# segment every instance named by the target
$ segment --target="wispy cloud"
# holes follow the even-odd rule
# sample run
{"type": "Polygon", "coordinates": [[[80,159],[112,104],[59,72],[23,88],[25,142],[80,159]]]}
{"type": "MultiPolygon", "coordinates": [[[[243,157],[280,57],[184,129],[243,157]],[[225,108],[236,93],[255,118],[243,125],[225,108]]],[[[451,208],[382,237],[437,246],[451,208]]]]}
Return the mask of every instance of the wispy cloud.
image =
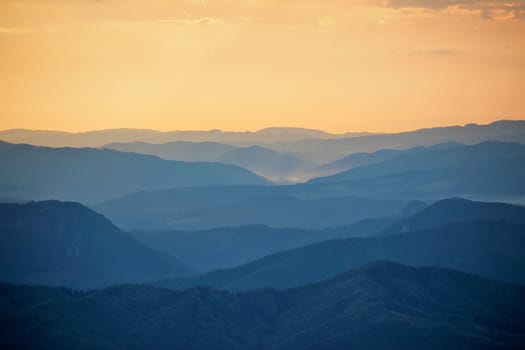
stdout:
{"type": "Polygon", "coordinates": [[[448,10],[453,9],[473,11],[477,12],[485,19],[523,19],[525,16],[525,0],[504,0],[500,1],[474,0],[388,0],[384,5],[394,8],[420,8],[434,10],[448,10]]]}
{"type": "Polygon", "coordinates": [[[209,17],[200,17],[198,18],[183,18],[167,19],[163,19],[155,21],[155,23],[162,24],[166,24],[187,25],[215,25],[227,23],[224,19],[209,17]]]}

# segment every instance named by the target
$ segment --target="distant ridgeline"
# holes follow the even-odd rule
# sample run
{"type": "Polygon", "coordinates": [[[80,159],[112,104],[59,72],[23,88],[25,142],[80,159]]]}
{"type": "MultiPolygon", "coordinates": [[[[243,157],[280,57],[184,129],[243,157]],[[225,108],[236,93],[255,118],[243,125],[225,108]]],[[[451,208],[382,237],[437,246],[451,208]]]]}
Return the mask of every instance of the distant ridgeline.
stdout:
{"type": "Polygon", "coordinates": [[[348,225],[365,218],[393,215],[401,210],[410,200],[417,199],[429,201],[452,197],[463,197],[487,200],[508,200],[523,202],[525,195],[525,145],[516,143],[487,142],[471,146],[452,145],[404,151],[394,157],[372,165],[362,166],[328,177],[312,179],[309,183],[287,186],[250,186],[191,188],[141,192],[125,196],[99,204],[94,207],[124,229],[170,230],[199,230],[222,226],[234,226],[254,224],[263,224],[276,227],[289,227],[313,229],[348,225]]]}
{"type": "Polygon", "coordinates": [[[217,163],[168,161],[154,156],[88,148],[77,149],[73,148],[57,148],[39,147],[21,144],[17,145],[0,142],[0,197],[18,199],[55,199],[72,200],[87,203],[95,203],[134,192],[148,190],[156,190],[180,187],[212,185],[261,185],[270,184],[265,179],[239,167],[217,163]]]}
{"type": "MultiPolygon", "coordinates": [[[[523,169],[525,130],[525,121],[500,121],[487,125],[473,125],[428,129],[396,134],[363,135],[359,134],[332,135],[313,130],[297,129],[269,129],[254,133],[200,132],[184,132],[162,133],[145,130],[110,130],[76,134],[23,130],[11,130],[0,132],[0,139],[12,142],[25,142],[39,145],[107,147],[113,149],[73,148],[53,148],[0,143],[0,198],[15,200],[50,199],[73,200],[92,205],[141,191],[156,191],[195,186],[250,185],[268,185],[271,181],[282,183],[309,181],[307,186],[282,186],[278,193],[310,198],[333,196],[365,196],[380,199],[441,199],[446,197],[471,195],[481,199],[505,199],[509,197],[524,197],[523,169]]],[[[191,219],[169,218],[173,221],[195,221],[191,219]]],[[[276,193],[267,189],[266,195],[276,193]]]]}

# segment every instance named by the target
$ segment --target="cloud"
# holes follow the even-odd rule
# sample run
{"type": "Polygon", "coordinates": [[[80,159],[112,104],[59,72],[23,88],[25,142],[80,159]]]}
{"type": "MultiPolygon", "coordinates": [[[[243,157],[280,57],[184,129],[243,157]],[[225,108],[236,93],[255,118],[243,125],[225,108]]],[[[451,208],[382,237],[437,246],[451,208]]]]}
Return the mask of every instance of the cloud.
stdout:
{"type": "Polygon", "coordinates": [[[199,18],[185,18],[169,19],[165,19],[157,20],[156,23],[161,24],[167,24],[188,25],[215,25],[227,23],[224,19],[209,17],[201,17],[199,18]]]}
{"type": "Polygon", "coordinates": [[[398,8],[405,7],[414,7],[436,9],[443,9],[449,7],[457,7],[473,9],[485,8],[490,7],[495,8],[512,8],[524,5],[525,1],[521,0],[496,1],[478,0],[390,0],[387,2],[389,6],[398,8]]]}
{"type": "Polygon", "coordinates": [[[505,19],[509,18],[518,19],[523,19],[525,16],[525,0],[508,0],[498,1],[476,0],[389,0],[385,3],[386,6],[398,9],[407,8],[419,8],[433,10],[441,10],[452,9],[467,10],[477,12],[485,19],[505,19]]]}
{"type": "Polygon", "coordinates": [[[472,0],[390,0],[387,2],[390,7],[399,8],[412,7],[423,8],[436,9],[434,10],[442,9],[453,6],[476,3],[482,1],[472,0]]]}

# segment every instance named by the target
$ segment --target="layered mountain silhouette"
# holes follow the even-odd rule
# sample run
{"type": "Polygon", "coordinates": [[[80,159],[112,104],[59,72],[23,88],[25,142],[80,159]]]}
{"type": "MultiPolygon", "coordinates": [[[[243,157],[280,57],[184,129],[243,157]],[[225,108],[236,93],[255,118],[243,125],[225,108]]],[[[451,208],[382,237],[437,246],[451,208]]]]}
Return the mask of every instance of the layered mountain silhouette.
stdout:
{"type": "Polygon", "coordinates": [[[61,289],[0,285],[0,346],[7,349],[149,349],[153,346],[157,349],[347,349],[441,349],[445,346],[456,349],[521,349],[525,340],[525,287],[501,283],[452,270],[433,267],[414,268],[387,262],[375,262],[357,270],[346,272],[332,279],[320,283],[282,291],[267,289],[235,294],[202,288],[179,291],[172,291],[145,286],[127,285],[89,292],[73,292],[61,289]]]}
{"type": "Polygon", "coordinates": [[[277,182],[284,182],[292,180],[295,175],[306,171],[309,166],[308,162],[290,153],[281,153],[261,146],[235,147],[230,145],[212,142],[196,143],[179,141],[161,144],[139,143],[122,143],[110,144],[103,146],[106,148],[126,152],[132,152],[155,155],[166,159],[184,161],[199,161],[218,162],[226,164],[236,165],[246,169],[277,182]]]}
{"type": "Polygon", "coordinates": [[[54,131],[30,130],[19,129],[0,131],[0,139],[9,142],[58,147],[70,146],[75,147],[98,147],[115,142],[124,143],[136,142],[163,143],[178,141],[201,142],[215,142],[241,146],[257,145],[271,148],[280,152],[289,152],[300,155],[302,159],[308,159],[320,164],[335,161],[352,153],[373,152],[388,148],[403,149],[419,146],[427,146],[451,141],[470,144],[491,140],[518,142],[525,140],[525,121],[500,120],[486,125],[469,124],[464,126],[453,126],[422,129],[408,132],[385,134],[354,133],[340,134],[332,134],[317,130],[294,128],[268,128],[253,132],[227,132],[219,130],[201,131],[180,131],[162,132],[151,130],[129,129],[115,129],[76,133],[54,131]]]}
{"type": "Polygon", "coordinates": [[[336,238],[343,238],[375,235],[399,221],[398,216],[362,220],[352,225],[337,228],[317,230],[311,230],[288,228],[275,228],[262,225],[251,225],[247,226],[215,228],[201,231],[131,231],[132,236],[145,245],[176,257],[199,271],[203,272],[219,268],[229,268],[255,260],[269,254],[313,243],[336,238]]]}
{"type": "MultiPolygon", "coordinates": [[[[240,167],[215,163],[170,161],[153,156],[107,150],[40,147],[0,143],[0,164],[3,170],[0,174],[0,197],[14,200],[51,198],[80,201],[92,204],[127,195],[134,192],[166,190],[180,187],[231,185],[267,185],[268,181],[240,167]]],[[[432,147],[417,151],[412,150],[402,151],[399,155],[372,165],[358,167],[332,176],[314,179],[306,184],[254,189],[250,188],[241,197],[245,199],[256,196],[286,195],[301,199],[312,199],[354,196],[362,196],[380,199],[422,199],[429,200],[460,196],[468,196],[485,200],[519,198],[525,196],[525,186],[522,180],[525,176],[525,146],[517,143],[487,142],[470,146],[432,147]]],[[[204,209],[211,207],[206,203],[218,201],[210,195],[200,207],[204,209]]],[[[237,225],[271,222],[238,222],[237,225]]],[[[280,165],[294,164],[283,159],[280,165]]],[[[168,228],[190,228],[190,226],[172,226],[168,228]]],[[[258,164],[258,158],[254,156],[252,164],[258,164]]],[[[162,212],[170,212],[172,208],[163,208],[162,212]]],[[[195,190],[198,197],[200,190],[195,190]]]]}
{"type": "Polygon", "coordinates": [[[332,176],[313,179],[308,183],[313,184],[330,184],[349,192],[348,194],[386,198],[438,198],[469,195],[484,197],[513,197],[525,195],[525,145],[515,143],[485,142],[476,145],[448,148],[415,153],[409,152],[373,165],[355,168],[332,176]]]}
{"type": "Polygon", "coordinates": [[[435,204],[408,219],[419,223],[424,230],[362,238],[339,239],[327,241],[269,255],[261,259],[230,269],[215,270],[193,278],[163,281],[158,284],[162,286],[176,288],[203,285],[226,289],[243,290],[265,287],[286,288],[313,282],[328,278],[348,269],[355,268],[376,260],[389,260],[411,265],[432,265],[455,268],[464,271],[503,281],[525,283],[525,257],[522,252],[525,248],[524,208],[516,206],[502,206],[498,203],[470,204],[463,205],[465,215],[458,215],[447,220],[447,206],[458,211],[458,200],[447,200],[435,204]],[[467,215],[474,207],[481,208],[477,215],[467,215]],[[492,206],[495,210],[487,210],[487,206],[492,206]],[[436,219],[440,213],[444,216],[436,219]],[[422,222],[425,217],[428,221],[422,222]]]}
{"type": "Polygon", "coordinates": [[[440,201],[426,208],[420,210],[412,216],[400,220],[395,224],[381,232],[381,234],[389,234],[401,232],[405,232],[426,230],[442,226],[453,222],[470,221],[485,219],[514,222],[520,224],[525,225],[525,207],[504,203],[482,202],[467,200],[460,198],[453,198],[440,201]]]}
{"type": "Polygon", "coordinates": [[[272,127],[253,132],[232,132],[219,130],[199,131],[169,131],[165,132],[145,129],[112,129],[73,133],[60,131],[15,129],[0,131],[0,140],[16,143],[27,143],[36,145],[56,147],[98,147],[112,143],[128,143],[132,142],[159,143],[164,143],[176,141],[199,142],[212,142],[234,144],[251,144],[258,143],[262,144],[295,140],[342,137],[347,136],[359,136],[364,135],[368,133],[351,133],[339,135],[332,134],[317,130],[300,128],[272,127]]]}
{"type": "Polygon", "coordinates": [[[305,157],[323,164],[337,160],[347,156],[352,153],[371,152],[392,148],[397,149],[406,149],[418,146],[429,146],[441,143],[452,142],[457,142],[471,145],[486,141],[497,141],[523,143],[525,139],[525,120],[503,120],[484,125],[470,124],[462,126],[439,127],[399,133],[367,135],[359,137],[327,139],[316,139],[300,140],[276,143],[271,146],[276,150],[300,154],[305,157]]]}
{"type": "Polygon", "coordinates": [[[332,134],[317,130],[293,128],[269,128],[254,132],[194,131],[168,131],[120,129],[76,133],[30,130],[0,130],[0,149],[0,216],[0,349],[245,349],[256,350],[287,349],[523,349],[525,337],[525,207],[506,203],[525,203],[525,121],[499,121],[492,124],[434,128],[394,134],[332,134]]]}
{"type": "Polygon", "coordinates": [[[487,142],[470,146],[459,145],[447,147],[425,148],[416,152],[408,150],[395,157],[372,165],[359,167],[332,176],[314,179],[304,184],[281,186],[241,186],[196,188],[137,193],[96,205],[96,209],[125,229],[139,229],[156,230],[160,229],[195,230],[223,226],[235,226],[257,224],[281,227],[312,228],[332,227],[351,224],[368,217],[381,217],[391,215],[409,200],[415,199],[430,201],[453,197],[463,197],[487,201],[522,201],[525,196],[525,145],[516,143],[487,142]],[[394,208],[388,205],[397,202],[401,204],[394,208]],[[376,206],[370,205],[375,200],[376,206]]]}
{"type": "Polygon", "coordinates": [[[214,142],[199,142],[175,141],[166,143],[158,144],[142,142],[120,143],[113,143],[102,146],[105,148],[123,152],[129,152],[154,155],[168,160],[191,161],[215,161],[225,154],[237,148],[231,145],[214,142]]]}
{"type": "Polygon", "coordinates": [[[321,173],[325,173],[329,175],[360,167],[376,164],[399,156],[408,155],[414,155],[434,150],[442,150],[465,146],[465,145],[455,142],[447,142],[425,147],[419,146],[408,149],[384,149],[370,153],[354,153],[330,163],[325,164],[316,168],[314,172],[321,173]]]}
{"type": "Polygon", "coordinates": [[[178,187],[213,185],[254,184],[269,184],[267,180],[239,167],[216,163],[168,161],[154,156],[120,152],[109,150],[37,147],[28,145],[17,145],[0,142],[0,196],[8,198],[37,199],[61,199],[79,201],[86,203],[99,202],[143,190],[157,190],[178,187]]]}
{"type": "MultiPolygon", "coordinates": [[[[221,157],[207,160],[216,161],[240,166],[275,181],[283,181],[300,182],[310,179],[315,176],[330,175],[356,168],[377,164],[395,158],[395,162],[401,162],[411,156],[415,157],[436,156],[432,152],[440,151],[441,154],[451,154],[450,164],[460,160],[455,158],[453,150],[457,148],[463,150],[468,149],[464,144],[453,142],[447,142],[425,147],[421,146],[407,149],[385,149],[372,153],[353,153],[339,160],[320,166],[316,167],[314,160],[289,152],[280,153],[270,149],[257,146],[238,148],[227,152],[221,157]]],[[[495,141],[486,157],[493,156],[490,152],[498,152],[494,147],[502,147],[499,142],[495,141]]],[[[464,154],[457,157],[468,157],[470,154],[464,154]]]]}
{"type": "Polygon", "coordinates": [[[142,229],[147,230],[201,230],[216,227],[224,227],[259,224],[276,227],[306,228],[311,229],[349,225],[366,218],[395,215],[406,205],[407,201],[370,199],[359,197],[303,198],[282,193],[284,189],[279,187],[224,187],[181,189],[167,191],[139,193],[100,204],[94,208],[105,215],[118,226],[128,230],[142,229]]]}
{"type": "Polygon", "coordinates": [[[173,257],[143,246],[128,234],[123,232],[101,215],[77,203],[52,201],[22,203],[20,204],[0,204],[0,280],[5,282],[61,286],[80,288],[92,288],[127,282],[140,282],[162,278],[190,275],[191,270],[173,257]]]}
{"type": "Polygon", "coordinates": [[[279,152],[258,146],[249,146],[251,147],[238,148],[222,155],[217,161],[240,166],[272,180],[278,182],[292,182],[296,176],[300,176],[301,173],[306,171],[310,165],[308,160],[303,159],[291,153],[285,152],[279,152]]]}

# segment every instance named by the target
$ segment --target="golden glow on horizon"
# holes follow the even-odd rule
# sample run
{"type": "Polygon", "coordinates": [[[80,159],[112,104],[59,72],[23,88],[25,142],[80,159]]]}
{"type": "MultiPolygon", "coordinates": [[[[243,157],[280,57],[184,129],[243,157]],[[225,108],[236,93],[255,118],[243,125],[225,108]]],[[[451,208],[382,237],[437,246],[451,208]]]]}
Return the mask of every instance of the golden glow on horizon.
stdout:
{"type": "Polygon", "coordinates": [[[194,129],[255,130],[270,126],[291,126],[321,129],[334,132],[359,131],[399,131],[431,126],[489,122],[498,119],[525,119],[525,1],[403,0],[208,0],[48,0],[1,0],[0,6],[0,129],[21,128],[79,131],[120,127],[168,130],[194,129]]]}

